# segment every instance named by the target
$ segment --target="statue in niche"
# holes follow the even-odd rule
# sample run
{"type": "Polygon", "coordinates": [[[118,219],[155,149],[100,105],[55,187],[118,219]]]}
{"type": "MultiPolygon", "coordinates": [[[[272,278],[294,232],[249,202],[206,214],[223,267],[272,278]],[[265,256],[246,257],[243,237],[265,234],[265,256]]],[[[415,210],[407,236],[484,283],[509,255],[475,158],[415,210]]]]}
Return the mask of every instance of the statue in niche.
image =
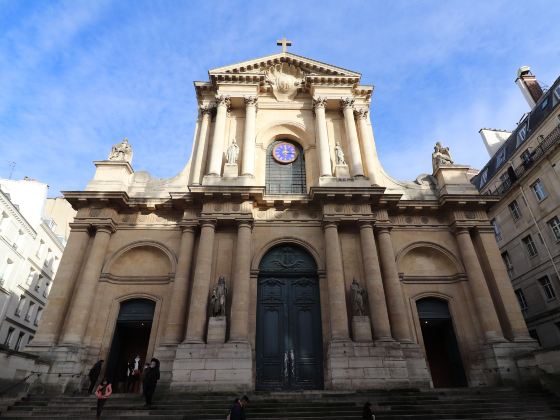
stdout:
{"type": "Polygon", "coordinates": [[[218,284],[213,288],[211,298],[211,312],[213,317],[225,316],[226,312],[226,301],[228,290],[226,286],[224,276],[220,276],[218,280],[218,284]]]}
{"type": "Polygon", "coordinates": [[[335,148],[336,164],[339,165],[346,165],[344,153],[341,146],[339,142],[337,142],[335,148]]]}
{"type": "Polygon", "coordinates": [[[443,147],[438,141],[434,147],[434,151],[432,154],[432,163],[434,172],[440,165],[451,165],[454,163],[451,157],[448,147],[443,147]]]}
{"type": "Polygon", "coordinates": [[[359,284],[354,277],[351,287],[352,297],[352,311],[354,316],[365,316],[364,297],[366,292],[359,284]]]}
{"type": "Polygon", "coordinates": [[[111,151],[109,155],[108,160],[113,161],[125,161],[131,164],[132,158],[132,154],[133,154],[131,145],[128,143],[128,139],[126,138],[121,142],[113,145],[111,151]]]}
{"type": "Polygon", "coordinates": [[[239,154],[239,148],[237,144],[235,139],[232,139],[232,141],[230,145],[227,150],[227,154],[226,155],[228,164],[236,164],[239,154]]]}

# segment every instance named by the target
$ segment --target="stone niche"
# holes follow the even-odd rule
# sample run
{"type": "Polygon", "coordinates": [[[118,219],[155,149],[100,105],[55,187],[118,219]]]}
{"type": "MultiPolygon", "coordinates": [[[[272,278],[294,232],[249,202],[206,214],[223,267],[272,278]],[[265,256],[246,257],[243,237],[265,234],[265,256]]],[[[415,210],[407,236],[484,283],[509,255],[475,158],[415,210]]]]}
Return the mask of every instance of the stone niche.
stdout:
{"type": "Polygon", "coordinates": [[[160,248],[148,245],[140,245],[129,249],[123,252],[119,255],[111,262],[108,270],[111,275],[119,277],[162,277],[169,276],[173,269],[169,256],[163,252],[160,248]]]}

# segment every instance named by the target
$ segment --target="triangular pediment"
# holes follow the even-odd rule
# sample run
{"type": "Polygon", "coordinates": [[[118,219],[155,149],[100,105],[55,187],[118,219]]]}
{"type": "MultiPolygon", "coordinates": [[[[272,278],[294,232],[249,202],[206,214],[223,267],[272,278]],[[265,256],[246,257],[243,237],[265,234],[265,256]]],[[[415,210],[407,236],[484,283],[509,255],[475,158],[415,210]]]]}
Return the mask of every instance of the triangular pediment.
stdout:
{"type": "Polygon", "coordinates": [[[298,68],[304,73],[309,76],[343,77],[346,78],[360,78],[360,73],[328,64],[302,56],[287,52],[275,54],[213,69],[208,72],[211,78],[218,75],[231,74],[243,74],[247,75],[252,74],[256,75],[262,74],[271,66],[281,63],[288,63],[298,68]]]}

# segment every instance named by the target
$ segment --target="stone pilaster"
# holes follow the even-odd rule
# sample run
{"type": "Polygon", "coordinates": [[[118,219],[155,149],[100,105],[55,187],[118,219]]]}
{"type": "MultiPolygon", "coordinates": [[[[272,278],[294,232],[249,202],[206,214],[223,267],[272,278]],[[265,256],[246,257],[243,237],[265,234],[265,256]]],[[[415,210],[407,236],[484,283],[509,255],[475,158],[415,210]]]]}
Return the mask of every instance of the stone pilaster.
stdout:
{"type": "Polygon", "coordinates": [[[202,220],[198,251],[191,295],[185,342],[196,343],[203,343],[207,314],[207,308],[211,276],[215,230],[216,226],[216,220],[202,220]]]}
{"type": "Polygon", "coordinates": [[[258,98],[255,96],[249,96],[244,98],[246,108],[243,146],[242,155],[242,168],[241,175],[255,176],[255,128],[256,122],[257,102],[258,98]]]}
{"type": "Polygon", "coordinates": [[[214,108],[210,106],[204,106],[199,109],[202,115],[196,150],[196,154],[194,158],[194,164],[192,174],[193,178],[192,183],[196,185],[200,184],[204,172],[203,167],[204,157],[207,147],[208,130],[212,112],[213,112],[214,108]]]}
{"type": "Polygon", "coordinates": [[[208,170],[208,175],[221,176],[221,169],[223,157],[227,113],[230,103],[230,97],[225,95],[220,95],[216,97],[217,105],[217,110],[213,135],[212,142],[210,146],[210,160],[208,170]]]}
{"type": "Polygon", "coordinates": [[[360,148],[353,111],[354,99],[352,98],[345,98],[341,100],[342,111],[344,116],[346,138],[347,138],[350,153],[351,175],[355,177],[364,175],[360,148]]]}
{"type": "Polygon", "coordinates": [[[330,157],[329,144],[326,120],[325,110],[327,99],[319,97],[313,99],[313,104],[315,112],[316,126],[318,137],[319,162],[320,176],[332,176],[332,170],[330,157]]]}
{"type": "Polygon", "coordinates": [[[396,340],[408,342],[412,341],[407,312],[404,301],[403,293],[398,274],[389,226],[379,226],[376,230],[379,247],[379,253],[383,278],[383,283],[387,301],[388,312],[393,336],[396,340]]]}
{"type": "Polygon", "coordinates": [[[378,160],[377,153],[373,136],[368,124],[369,120],[369,110],[365,109],[360,109],[355,111],[358,124],[358,130],[364,150],[364,155],[365,165],[367,169],[367,175],[372,183],[380,184],[379,174],[378,173],[380,165],[378,160]]]}

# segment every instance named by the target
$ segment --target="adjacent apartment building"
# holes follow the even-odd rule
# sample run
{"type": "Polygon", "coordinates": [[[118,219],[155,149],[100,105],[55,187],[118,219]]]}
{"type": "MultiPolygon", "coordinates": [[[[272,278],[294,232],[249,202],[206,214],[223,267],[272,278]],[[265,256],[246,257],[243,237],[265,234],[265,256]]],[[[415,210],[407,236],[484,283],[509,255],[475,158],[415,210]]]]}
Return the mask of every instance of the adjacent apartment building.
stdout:
{"type": "Polygon", "coordinates": [[[531,335],[544,347],[560,346],[560,284],[559,280],[560,258],[560,76],[548,90],[543,90],[528,67],[521,67],[518,72],[517,83],[532,110],[523,116],[513,132],[483,128],[480,132],[491,157],[485,167],[471,180],[482,193],[499,196],[500,200],[490,211],[498,245],[531,335]]]}
{"type": "Polygon", "coordinates": [[[57,199],[47,199],[48,185],[27,178],[19,181],[0,179],[0,346],[13,350],[20,351],[32,340],[43,312],[68,236],[68,224],[76,214],[65,200],[57,199]]]}

